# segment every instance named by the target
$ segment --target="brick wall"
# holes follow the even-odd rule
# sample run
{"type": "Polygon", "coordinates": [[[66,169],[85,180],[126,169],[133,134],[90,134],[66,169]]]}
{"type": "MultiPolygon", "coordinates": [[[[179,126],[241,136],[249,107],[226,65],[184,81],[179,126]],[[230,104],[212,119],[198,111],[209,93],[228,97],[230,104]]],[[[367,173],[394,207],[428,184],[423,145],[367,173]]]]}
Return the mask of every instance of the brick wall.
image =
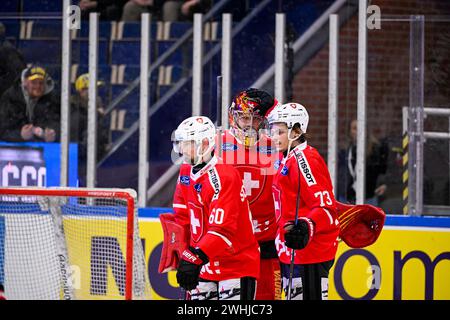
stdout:
{"type": "MultiPolygon", "coordinates": [[[[388,22],[382,21],[380,30],[368,30],[367,97],[367,110],[369,129],[378,138],[389,136],[398,139],[401,135],[401,107],[409,104],[409,39],[410,27],[409,22],[388,22]]],[[[293,100],[300,102],[306,106],[310,114],[310,143],[318,148],[322,155],[326,157],[327,139],[328,92],[328,43],[294,76],[293,87],[293,100]]],[[[357,13],[340,28],[339,87],[339,139],[341,148],[346,144],[349,122],[356,116],[357,96],[358,17],[357,13]]],[[[447,23],[430,23],[426,22],[425,73],[425,105],[450,105],[449,63],[450,51],[450,36],[442,40],[443,34],[450,31],[447,23]]],[[[400,15],[421,14],[426,16],[450,14],[450,1],[436,0],[427,1],[413,0],[375,0],[370,3],[380,6],[382,18],[388,15],[400,15]]],[[[435,129],[439,127],[448,127],[448,119],[433,119],[433,121],[427,121],[426,125],[435,129]]]]}

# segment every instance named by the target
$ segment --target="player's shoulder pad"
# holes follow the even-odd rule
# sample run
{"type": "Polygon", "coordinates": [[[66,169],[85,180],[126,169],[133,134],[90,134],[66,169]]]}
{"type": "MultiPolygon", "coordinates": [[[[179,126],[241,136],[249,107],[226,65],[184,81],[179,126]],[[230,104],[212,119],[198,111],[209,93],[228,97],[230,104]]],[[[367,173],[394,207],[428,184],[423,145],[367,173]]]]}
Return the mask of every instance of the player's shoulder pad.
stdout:
{"type": "Polygon", "coordinates": [[[191,166],[187,164],[182,164],[180,167],[180,171],[177,183],[181,185],[182,186],[189,186],[190,184],[190,176],[191,166]]]}
{"type": "Polygon", "coordinates": [[[239,172],[234,166],[229,164],[223,163],[219,163],[215,165],[215,169],[216,168],[221,180],[232,180],[236,179],[241,180],[239,172]]]}

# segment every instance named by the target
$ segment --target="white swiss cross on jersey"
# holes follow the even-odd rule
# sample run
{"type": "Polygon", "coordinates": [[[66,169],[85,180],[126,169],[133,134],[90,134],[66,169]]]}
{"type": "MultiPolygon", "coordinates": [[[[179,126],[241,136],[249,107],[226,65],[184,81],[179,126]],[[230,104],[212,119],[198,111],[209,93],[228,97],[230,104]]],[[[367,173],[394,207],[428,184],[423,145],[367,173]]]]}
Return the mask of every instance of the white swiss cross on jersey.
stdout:
{"type": "Polygon", "coordinates": [[[235,165],[241,174],[242,179],[246,194],[250,204],[256,201],[260,196],[263,190],[266,183],[266,170],[263,168],[254,167],[249,165],[235,165]]]}

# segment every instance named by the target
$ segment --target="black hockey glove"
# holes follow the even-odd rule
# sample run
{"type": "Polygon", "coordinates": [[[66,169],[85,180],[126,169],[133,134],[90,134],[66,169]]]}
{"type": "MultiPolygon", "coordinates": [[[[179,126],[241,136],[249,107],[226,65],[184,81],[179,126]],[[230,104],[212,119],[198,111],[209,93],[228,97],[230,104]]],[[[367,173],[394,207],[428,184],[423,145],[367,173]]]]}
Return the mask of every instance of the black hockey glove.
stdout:
{"type": "Polygon", "coordinates": [[[197,248],[188,247],[189,249],[184,250],[182,254],[181,260],[178,267],[176,276],[178,282],[180,286],[186,290],[190,290],[195,289],[198,284],[200,271],[202,266],[208,262],[208,258],[204,252],[197,248]]]}
{"type": "Polygon", "coordinates": [[[314,233],[314,223],[311,219],[304,217],[299,217],[296,225],[295,226],[294,221],[290,221],[285,224],[284,228],[286,232],[284,236],[285,239],[285,243],[288,248],[297,249],[301,249],[305,248],[311,239],[314,233]]]}

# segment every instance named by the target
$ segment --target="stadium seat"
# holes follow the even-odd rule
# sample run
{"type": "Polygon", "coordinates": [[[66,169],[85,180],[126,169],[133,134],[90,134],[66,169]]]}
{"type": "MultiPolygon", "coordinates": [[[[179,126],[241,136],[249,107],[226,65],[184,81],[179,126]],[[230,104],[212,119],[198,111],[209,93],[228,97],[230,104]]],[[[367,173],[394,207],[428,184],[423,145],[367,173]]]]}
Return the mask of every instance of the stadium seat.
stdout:
{"type": "Polygon", "coordinates": [[[160,98],[164,96],[172,87],[172,85],[160,85],[159,84],[158,89],[157,93],[159,99],[160,98]]]}
{"type": "MultiPolygon", "coordinates": [[[[139,22],[116,22],[116,31],[115,36],[112,37],[113,40],[128,40],[132,39],[136,40],[141,38],[141,26],[139,22]]],[[[151,23],[150,29],[151,35],[151,39],[155,40],[156,38],[159,23],[151,23]]]]}
{"type": "Polygon", "coordinates": [[[38,39],[40,40],[32,39],[30,40],[18,40],[18,48],[22,53],[27,63],[44,64],[61,64],[61,41],[58,39],[38,39]]]}
{"type": "Polygon", "coordinates": [[[22,10],[25,14],[27,13],[31,13],[35,14],[39,13],[48,14],[49,12],[54,13],[58,12],[61,13],[62,9],[62,1],[48,0],[22,0],[22,10]]]}
{"type": "MultiPolygon", "coordinates": [[[[26,38],[62,38],[62,25],[60,20],[34,20],[27,22],[27,27],[29,30],[25,33],[27,34],[26,38]]],[[[75,29],[71,31],[72,39],[89,39],[89,22],[82,21],[79,29],[75,29]]],[[[111,36],[111,22],[99,22],[99,26],[98,30],[100,39],[105,39],[109,40],[111,36]]]]}
{"type": "MultiPolygon", "coordinates": [[[[19,41],[19,49],[23,53],[25,60],[29,63],[52,64],[61,64],[61,39],[52,39],[28,39],[19,41]]],[[[72,54],[72,63],[79,63],[88,64],[88,40],[73,40],[71,54],[72,54]]],[[[100,40],[98,50],[99,51],[98,60],[99,64],[108,64],[108,44],[106,40],[100,40]]]]}
{"type": "Polygon", "coordinates": [[[164,66],[164,65],[159,67],[158,74],[158,85],[171,85],[177,82],[183,75],[183,70],[182,66],[168,65],[164,66]]]}
{"type": "MultiPolygon", "coordinates": [[[[139,65],[140,61],[140,41],[136,40],[116,40],[112,42],[112,50],[111,63],[119,65],[121,64],[132,65],[139,65]]],[[[150,52],[151,56],[149,61],[153,61],[155,54],[154,50],[151,49],[150,52]]]]}
{"type": "Polygon", "coordinates": [[[168,26],[168,39],[166,40],[173,40],[181,38],[191,27],[192,29],[192,23],[182,22],[167,22],[168,26]]]}
{"type": "MultiPolygon", "coordinates": [[[[180,66],[187,65],[190,67],[192,64],[192,42],[190,42],[179,48],[169,57],[163,62],[166,65],[176,65],[180,66]]],[[[158,41],[157,46],[157,57],[163,55],[166,51],[170,49],[175,42],[176,41],[158,41]]]]}
{"type": "Polygon", "coordinates": [[[125,65],[123,71],[123,73],[120,73],[118,77],[119,81],[118,83],[122,83],[126,84],[131,82],[137,78],[138,77],[140,77],[140,66],[138,65],[125,65]]]}
{"type": "MultiPolygon", "coordinates": [[[[139,111],[139,88],[136,88],[121,102],[119,104],[114,110],[126,110],[125,122],[124,123],[124,128],[128,128],[132,124],[138,119],[139,111]]],[[[112,85],[111,90],[112,100],[114,100],[123,90],[127,88],[127,85],[112,85]]]]}
{"type": "Polygon", "coordinates": [[[20,0],[3,0],[1,6],[1,12],[4,13],[14,13],[19,12],[19,10],[20,0]]]}
{"type": "MultiPolygon", "coordinates": [[[[72,62],[77,63],[83,64],[87,64],[88,62],[89,48],[89,44],[87,40],[73,40],[72,43],[72,62]]],[[[98,49],[98,64],[100,65],[108,63],[109,52],[108,47],[108,41],[104,40],[99,40],[98,49]]]]}
{"type": "MultiPolygon", "coordinates": [[[[100,39],[105,39],[110,40],[111,38],[113,26],[116,22],[99,21],[98,31],[98,35],[100,39]]],[[[80,29],[76,31],[74,38],[79,39],[77,38],[88,39],[89,37],[89,22],[85,21],[81,21],[80,29]]]]}
{"type": "Polygon", "coordinates": [[[5,27],[5,36],[8,38],[14,38],[18,39],[20,37],[21,25],[20,20],[16,19],[1,19],[0,17],[0,21],[5,27]]]}
{"type": "Polygon", "coordinates": [[[62,38],[62,25],[61,20],[36,20],[32,21],[27,21],[27,28],[28,28],[26,38],[62,38]]]}

